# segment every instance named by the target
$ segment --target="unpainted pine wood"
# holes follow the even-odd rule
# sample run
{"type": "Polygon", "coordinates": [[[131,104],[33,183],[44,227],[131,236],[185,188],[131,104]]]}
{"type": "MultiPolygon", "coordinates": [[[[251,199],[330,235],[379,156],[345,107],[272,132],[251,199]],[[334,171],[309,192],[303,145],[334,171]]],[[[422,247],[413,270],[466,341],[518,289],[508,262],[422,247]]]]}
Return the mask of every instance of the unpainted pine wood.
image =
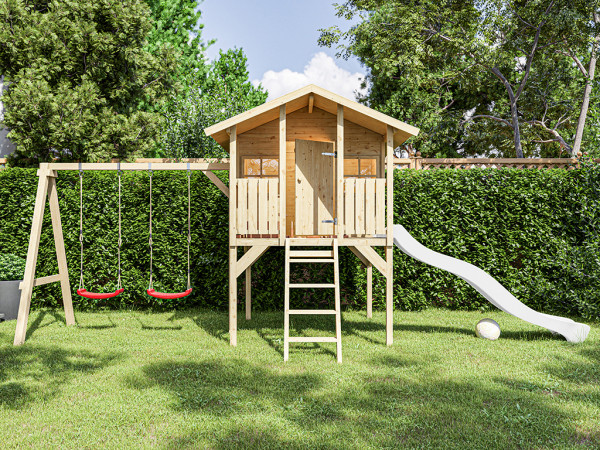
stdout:
{"type": "Polygon", "coordinates": [[[337,106],[336,127],[336,148],[337,156],[336,161],[337,169],[335,181],[335,202],[336,210],[335,217],[338,218],[337,231],[337,238],[339,243],[343,242],[344,234],[343,211],[343,192],[344,170],[345,146],[345,131],[344,110],[343,103],[338,102],[337,106]]]}
{"type": "Polygon", "coordinates": [[[390,248],[393,244],[393,181],[394,169],[393,160],[394,138],[394,130],[391,126],[387,126],[386,153],[386,163],[387,197],[387,240],[386,245],[390,248]]]}
{"type": "Polygon", "coordinates": [[[288,239],[286,239],[285,244],[285,265],[284,288],[284,361],[287,361],[289,358],[289,343],[290,341],[289,330],[290,292],[290,264],[289,260],[290,256],[290,243],[288,239]]]}
{"type": "Polygon", "coordinates": [[[387,265],[386,274],[386,345],[391,346],[393,343],[393,276],[393,247],[387,246],[385,251],[386,255],[386,267],[387,265]]]}
{"type": "Polygon", "coordinates": [[[237,247],[231,245],[229,248],[229,326],[230,346],[237,346],[237,247]]]}
{"type": "Polygon", "coordinates": [[[369,263],[366,268],[367,274],[367,318],[372,318],[372,289],[373,285],[372,276],[372,270],[373,266],[369,263]]]}
{"type": "Polygon", "coordinates": [[[286,144],[286,198],[286,228],[288,231],[288,235],[290,235],[292,229],[292,225],[295,221],[295,198],[296,194],[295,189],[296,180],[295,175],[295,142],[288,142],[286,144]]]}
{"type": "MultiPolygon", "coordinates": [[[[229,170],[231,162],[227,162],[227,159],[222,162],[191,162],[189,169],[194,171],[221,170],[229,170]]],[[[114,171],[118,170],[118,162],[112,163],[82,163],[81,169],[87,171],[114,171]]],[[[183,171],[188,169],[187,163],[181,162],[166,163],[158,162],[156,163],[152,162],[152,169],[157,171],[168,170],[170,171],[179,170],[183,171]]],[[[64,171],[68,170],[75,171],[80,169],[79,163],[43,163],[48,165],[46,170],[59,171],[64,171]]],[[[148,171],[148,163],[137,162],[131,163],[122,162],[120,165],[121,170],[134,171],[148,171]]]]}
{"type": "Polygon", "coordinates": [[[365,235],[365,185],[366,179],[356,179],[355,192],[355,226],[356,234],[360,236],[365,235]]]}
{"type": "MultiPolygon", "coordinates": [[[[229,130],[230,167],[229,180],[230,190],[237,191],[237,134],[235,124],[229,130]]],[[[230,195],[229,200],[229,246],[235,246],[237,235],[237,195],[230,195]]]]}
{"type": "Polygon", "coordinates": [[[334,256],[331,250],[291,250],[289,256],[291,258],[305,258],[303,257],[312,258],[331,258],[334,256]]]}
{"type": "Polygon", "coordinates": [[[349,178],[344,181],[344,212],[345,210],[344,218],[345,234],[349,236],[356,234],[355,219],[355,178],[349,178]]]}
{"type": "Polygon", "coordinates": [[[356,245],[355,243],[354,248],[357,250],[380,272],[383,276],[387,276],[387,267],[386,262],[371,246],[363,244],[361,245],[356,245]]]}
{"type": "MultiPolygon", "coordinates": [[[[60,273],[55,275],[48,276],[44,277],[36,278],[33,281],[33,287],[36,287],[52,283],[61,281],[61,277],[60,273]]],[[[22,281],[19,285],[19,290],[23,290],[24,288],[24,284],[22,281]]]]}
{"type": "MultiPolygon", "coordinates": [[[[246,320],[251,320],[251,309],[252,311],[251,302],[251,265],[249,265],[245,272],[245,312],[246,320]]],[[[249,246],[244,246],[244,252],[247,253],[249,246]]]]}
{"type": "Polygon", "coordinates": [[[279,108],[279,130],[278,134],[279,140],[279,159],[280,163],[279,180],[279,199],[280,203],[279,210],[280,217],[279,224],[279,245],[284,245],[287,231],[286,224],[286,165],[284,162],[286,159],[286,145],[287,135],[286,112],[286,105],[282,104],[279,108]]]}
{"type": "Polygon", "coordinates": [[[213,184],[215,184],[229,199],[230,193],[229,187],[224,184],[217,176],[214,172],[207,170],[203,171],[202,171],[213,184]]]}
{"type": "Polygon", "coordinates": [[[268,179],[268,209],[269,213],[268,224],[268,233],[272,235],[277,234],[279,230],[279,197],[278,193],[279,187],[279,179],[268,179]]]}
{"type": "Polygon", "coordinates": [[[386,219],[385,199],[386,189],[386,180],[383,178],[377,178],[375,181],[375,203],[376,207],[375,218],[375,234],[382,235],[386,233],[385,227],[386,219]]]}
{"type": "Polygon", "coordinates": [[[237,179],[237,199],[238,205],[236,213],[237,217],[237,233],[243,235],[249,234],[248,231],[248,179],[237,179]]]}
{"type": "Polygon", "coordinates": [[[47,168],[47,164],[42,163],[38,172],[38,183],[31,230],[28,249],[21,294],[14,341],[15,346],[21,345],[25,342],[28,319],[30,308],[32,292],[35,276],[35,270],[37,262],[43,218],[48,189],[48,181],[50,172],[47,168]]]}
{"type": "Polygon", "coordinates": [[[259,234],[268,234],[268,180],[263,178],[258,180],[258,230],[259,234]]]}
{"type": "Polygon", "coordinates": [[[60,279],[63,303],[65,312],[66,325],[75,325],[75,320],[71,292],[64,240],[61,221],[59,201],[56,184],[56,172],[53,176],[48,178],[48,194],[56,253],[60,279]]]}
{"type": "Polygon", "coordinates": [[[296,210],[295,235],[328,235],[333,234],[333,224],[321,222],[325,220],[333,220],[334,214],[334,200],[333,157],[322,154],[333,152],[333,143],[296,140],[296,198],[295,202],[296,210]]]}
{"type": "Polygon", "coordinates": [[[375,203],[376,205],[375,189],[376,179],[365,179],[365,235],[375,235],[375,226],[376,214],[375,203]]]}
{"type": "Polygon", "coordinates": [[[309,96],[308,111],[309,114],[312,114],[313,110],[314,102],[314,94],[310,94],[309,96]]]}
{"type": "Polygon", "coordinates": [[[265,245],[258,244],[251,247],[236,263],[236,269],[235,276],[238,277],[249,267],[254,263],[265,253],[269,246],[265,245]]]}
{"type": "Polygon", "coordinates": [[[248,178],[248,230],[249,234],[259,234],[258,223],[258,179],[254,178],[248,178]]]}
{"type": "Polygon", "coordinates": [[[336,325],[336,346],[337,362],[342,364],[342,347],[341,324],[341,304],[339,272],[339,259],[338,242],[336,238],[333,245],[334,261],[334,273],[335,295],[335,309],[336,313],[335,317],[336,325]]]}

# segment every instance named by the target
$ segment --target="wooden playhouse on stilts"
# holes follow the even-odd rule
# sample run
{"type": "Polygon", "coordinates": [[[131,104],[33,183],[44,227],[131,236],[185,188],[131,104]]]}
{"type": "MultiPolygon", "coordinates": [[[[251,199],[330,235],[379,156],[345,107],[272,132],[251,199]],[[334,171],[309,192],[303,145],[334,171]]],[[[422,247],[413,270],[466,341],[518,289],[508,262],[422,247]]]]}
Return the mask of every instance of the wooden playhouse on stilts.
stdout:
{"type": "Polygon", "coordinates": [[[338,247],[347,246],[367,267],[367,314],[371,316],[372,294],[372,266],[386,276],[386,343],[391,346],[393,339],[393,236],[393,149],[418,133],[419,129],[311,84],[310,85],[205,129],[205,133],[213,138],[230,153],[229,202],[229,329],[231,345],[237,345],[237,277],[246,272],[246,318],[250,319],[251,297],[250,287],[251,267],[270,246],[285,246],[284,360],[288,359],[290,342],[336,342],[338,362],[342,360],[338,247]],[[330,314],[336,317],[336,337],[290,337],[289,320],[293,314],[330,314]],[[289,307],[290,289],[330,288],[334,294],[334,310],[294,310],[289,307]],[[329,263],[334,265],[334,284],[290,284],[290,264],[329,263]],[[372,247],[385,247],[385,259],[380,256],[372,247]],[[238,256],[238,247],[245,249],[243,256],[238,256]]]}

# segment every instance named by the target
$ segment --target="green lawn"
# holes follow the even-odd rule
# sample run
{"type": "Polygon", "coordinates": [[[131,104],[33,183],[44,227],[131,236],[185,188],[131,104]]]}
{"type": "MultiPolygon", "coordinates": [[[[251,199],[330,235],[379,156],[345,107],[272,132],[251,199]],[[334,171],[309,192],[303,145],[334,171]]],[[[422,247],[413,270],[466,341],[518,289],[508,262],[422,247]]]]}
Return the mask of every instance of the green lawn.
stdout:
{"type": "MultiPolygon", "coordinates": [[[[284,447],[289,448],[555,448],[600,447],[600,337],[595,323],[585,344],[572,344],[501,312],[484,313],[437,310],[395,313],[395,346],[385,347],[384,313],[378,313],[369,321],[363,312],[343,313],[343,365],[335,362],[335,344],[292,344],[289,363],[282,362],[283,313],[255,313],[252,322],[241,318],[237,349],[228,346],[227,313],[197,310],[156,313],[107,311],[77,314],[78,327],[65,327],[63,314],[48,310],[31,313],[27,344],[16,349],[12,345],[15,321],[0,323],[0,447],[123,448],[133,447],[196,448],[284,447]],[[496,343],[475,338],[474,331],[476,321],[489,316],[500,323],[503,335],[496,343]]],[[[333,317],[310,318],[292,321],[295,334],[320,335],[333,330],[333,317]]]]}

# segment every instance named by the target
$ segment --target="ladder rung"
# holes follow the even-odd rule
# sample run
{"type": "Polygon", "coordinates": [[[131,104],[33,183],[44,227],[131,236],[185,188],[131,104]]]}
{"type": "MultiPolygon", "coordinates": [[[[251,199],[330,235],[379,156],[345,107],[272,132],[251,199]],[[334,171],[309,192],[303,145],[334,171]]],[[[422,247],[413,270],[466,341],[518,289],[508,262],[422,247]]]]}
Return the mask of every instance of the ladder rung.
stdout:
{"type": "Polygon", "coordinates": [[[307,310],[309,309],[304,310],[300,309],[302,310],[289,310],[288,314],[298,314],[315,315],[328,314],[335,315],[337,311],[333,310],[307,310]]]}
{"type": "Polygon", "coordinates": [[[333,263],[336,261],[333,259],[326,259],[322,258],[316,259],[310,259],[312,258],[307,259],[303,258],[304,259],[290,259],[291,264],[292,263],[333,263]]]}
{"type": "Polygon", "coordinates": [[[290,258],[299,257],[325,258],[331,258],[334,256],[332,250],[290,250],[289,254],[290,258]]]}
{"type": "Polygon", "coordinates": [[[296,283],[292,284],[289,284],[289,288],[335,288],[335,284],[321,283],[296,283]]]}
{"type": "Polygon", "coordinates": [[[308,343],[321,342],[337,342],[337,338],[333,337],[289,337],[288,340],[290,342],[304,342],[308,343]]]}

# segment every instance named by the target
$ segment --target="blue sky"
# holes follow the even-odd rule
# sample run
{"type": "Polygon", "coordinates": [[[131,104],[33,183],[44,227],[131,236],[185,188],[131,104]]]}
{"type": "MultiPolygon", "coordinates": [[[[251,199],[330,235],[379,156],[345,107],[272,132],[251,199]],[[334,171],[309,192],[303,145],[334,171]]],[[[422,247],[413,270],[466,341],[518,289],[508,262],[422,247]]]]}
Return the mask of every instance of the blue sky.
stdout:
{"type": "Polygon", "coordinates": [[[216,43],[207,50],[209,59],[215,58],[220,50],[235,47],[242,48],[247,56],[250,79],[256,83],[261,82],[269,91],[271,99],[309,83],[314,83],[352,99],[365,72],[356,59],[345,60],[341,58],[335,58],[336,48],[331,49],[318,46],[319,28],[325,28],[337,24],[344,29],[349,28],[349,22],[335,17],[335,9],[332,4],[334,0],[257,0],[253,1],[235,0],[205,0],[199,3],[202,16],[200,21],[204,26],[202,36],[204,40],[217,39],[216,43]]]}

